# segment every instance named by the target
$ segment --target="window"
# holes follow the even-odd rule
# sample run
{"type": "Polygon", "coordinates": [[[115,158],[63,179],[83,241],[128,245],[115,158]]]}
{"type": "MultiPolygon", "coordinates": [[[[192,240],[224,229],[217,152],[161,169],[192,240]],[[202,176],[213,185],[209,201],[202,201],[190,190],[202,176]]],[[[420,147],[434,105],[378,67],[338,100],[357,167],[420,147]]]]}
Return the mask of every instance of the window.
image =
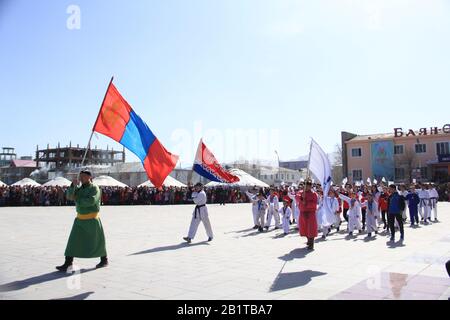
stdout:
{"type": "Polygon", "coordinates": [[[358,169],[359,170],[352,170],[353,181],[358,181],[362,180],[362,170],[358,169]]]}
{"type": "Polygon", "coordinates": [[[416,144],[415,147],[415,152],[418,153],[426,153],[426,144],[416,144]]]}
{"type": "Polygon", "coordinates": [[[394,148],[394,154],[403,154],[404,152],[404,146],[402,145],[395,145],[394,148]]]}
{"type": "Polygon", "coordinates": [[[405,169],[403,168],[395,168],[395,180],[404,180],[405,178],[405,169]]]}
{"type": "Polygon", "coordinates": [[[291,179],[294,180],[294,176],[293,173],[291,179]]]}
{"type": "Polygon", "coordinates": [[[425,167],[420,167],[420,175],[422,179],[424,179],[428,177],[428,171],[427,169],[429,168],[425,167]]]}
{"type": "Polygon", "coordinates": [[[275,179],[278,179],[278,174],[276,174],[275,177],[275,179]]]}
{"type": "Polygon", "coordinates": [[[362,156],[362,152],[361,148],[352,148],[352,157],[360,157],[362,156]]]}
{"type": "Polygon", "coordinates": [[[450,142],[439,142],[441,143],[437,143],[436,146],[437,155],[446,155],[450,154],[450,142]]]}

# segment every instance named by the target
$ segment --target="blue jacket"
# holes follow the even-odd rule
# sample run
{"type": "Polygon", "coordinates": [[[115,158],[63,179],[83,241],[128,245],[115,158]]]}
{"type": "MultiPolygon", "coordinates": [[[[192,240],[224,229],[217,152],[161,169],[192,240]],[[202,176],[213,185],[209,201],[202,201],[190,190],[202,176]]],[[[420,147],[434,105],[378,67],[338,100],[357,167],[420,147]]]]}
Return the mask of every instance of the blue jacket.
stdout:
{"type": "Polygon", "coordinates": [[[406,199],[408,202],[408,207],[412,207],[413,208],[417,207],[420,202],[420,200],[418,194],[414,192],[409,192],[407,196],[406,195],[406,199]]]}
{"type": "Polygon", "coordinates": [[[404,201],[404,198],[399,195],[398,192],[395,192],[391,194],[388,199],[388,213],[391,214],[399,214],[401,211],[400,205],[400,201],[404,201]]]}

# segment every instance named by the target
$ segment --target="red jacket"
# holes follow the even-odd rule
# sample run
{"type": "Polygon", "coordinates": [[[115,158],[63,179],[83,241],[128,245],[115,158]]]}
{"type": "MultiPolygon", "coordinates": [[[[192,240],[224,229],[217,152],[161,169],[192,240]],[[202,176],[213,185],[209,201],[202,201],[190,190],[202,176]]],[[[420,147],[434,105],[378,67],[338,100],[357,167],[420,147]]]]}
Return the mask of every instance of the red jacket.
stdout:
{"type": "Polygon", "coordinates": [[[379,198],[379,210],[383,211],[387,211],[388,206],[387,201],[387,194],[381,194],[379,198]]]}
{"type": "Polygon", "coordinates": [[[308,192],[304,191],[300,191],[296,196],[296,200],[301,213],[308,212],[315,212],[317,208],[317,206],[318,198],[316,193],[311,191],[308,192]]]}

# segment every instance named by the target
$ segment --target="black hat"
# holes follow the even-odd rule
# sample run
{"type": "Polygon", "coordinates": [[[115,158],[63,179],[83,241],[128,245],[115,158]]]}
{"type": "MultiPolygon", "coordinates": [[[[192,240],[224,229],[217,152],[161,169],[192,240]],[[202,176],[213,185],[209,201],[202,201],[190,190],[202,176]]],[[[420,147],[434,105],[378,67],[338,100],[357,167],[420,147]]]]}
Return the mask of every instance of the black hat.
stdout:
{"type": "Polygon", "coordinates": [[[92,176],[91,172],[88,170],[82,170],[81,169],[80,174],[85,174],[89,176],[92,176]]]}
{"type": "Polygon", "coordinates": [[[199,188],[203,187],[203,184],[199,182],[195,184],[194,187],[201,187],[199,188]]]}

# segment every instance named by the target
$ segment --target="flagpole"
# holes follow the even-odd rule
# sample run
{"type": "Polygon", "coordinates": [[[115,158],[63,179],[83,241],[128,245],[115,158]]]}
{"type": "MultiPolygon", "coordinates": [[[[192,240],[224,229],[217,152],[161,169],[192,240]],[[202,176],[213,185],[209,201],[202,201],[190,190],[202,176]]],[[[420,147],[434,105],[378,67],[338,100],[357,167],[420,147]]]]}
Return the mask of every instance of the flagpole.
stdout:
{"type": "Polygon", "coordinates": [[[310,161],[311,157],[312,145],[312,139],[310,136],[311,141],[310,142],[310,148],[308,160],[307,173],[307,178],[310,178],[310,161]]]}
{"type": "MultiPolygon", "coordinates": [[[[80,173],[83,166],[87,155],[87,153],[90,148],[91,141],[94,133],[94,129],[98,121],[100,114],[101,108],[100,108],[95,122],[91,132],[90,138],[89,138],[87,146],[84,154],[82,160],[80,167],[80,173]]],[[[112,76],[105,93],[104,97],[102,101],[101,106],[102,107],[107,95],[109,89],[111,85],[114,78],[114,76],[112,76]]],[[[79,177],[79,174],[78,175],[79,177]]]]}

